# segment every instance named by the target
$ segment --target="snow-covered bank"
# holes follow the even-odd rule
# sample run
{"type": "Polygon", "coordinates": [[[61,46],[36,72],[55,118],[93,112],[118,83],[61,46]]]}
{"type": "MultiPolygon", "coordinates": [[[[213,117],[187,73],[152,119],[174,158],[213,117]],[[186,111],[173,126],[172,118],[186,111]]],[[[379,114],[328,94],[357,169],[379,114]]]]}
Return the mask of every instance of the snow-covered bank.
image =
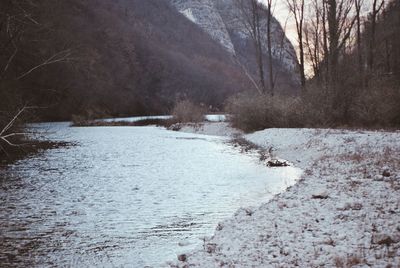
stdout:
{"type": "Polygon", "coordinates": [[[400,263],[400,132],[384,132],[308,129],[270,129],[243,136],[248,140],[266,148],[273,148],[276,155],[292,162],[305,170],[302,181],[272,200],[253,211],[241,209],[230,219],[217,226],[214,236],[206,240],[203,247],[197,251],[180,256],[181,261],[174,262],[171,266],[223,267],[355,267],[398,267],[400,263]]]}
{"type": "Polygon", "coordinates": [[[229,136],[227,137],[238,135],[242,135],[243,133],[242,131],[235,129],[231,127],[230,126],[228,122],[206,122],[202,123],[187,123],[181,124],[179,123],[172,126],[171,129],[177,129],[182,132],[200,134],[216,136],[229,136]]]}

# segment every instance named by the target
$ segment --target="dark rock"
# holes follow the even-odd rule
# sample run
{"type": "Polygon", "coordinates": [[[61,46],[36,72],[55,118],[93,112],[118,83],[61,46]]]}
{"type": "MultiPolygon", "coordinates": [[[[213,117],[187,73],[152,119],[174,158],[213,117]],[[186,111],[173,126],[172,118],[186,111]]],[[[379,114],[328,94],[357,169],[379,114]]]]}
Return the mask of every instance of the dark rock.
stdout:
{"type": "Polygon", "coordinates": [[[206,247],[206,252],[212,254],[210,253],[214,253],[216,249],[217,245],[215,244],[209,243],[211,244],[207,244],[206,247]]]}
{"type": "Polygon", "coordinates": [[[392,237],[386,234],[374,234],[372,237],[372,242],[373,244],[386,245],[388,246],[396,242],[392,239],[392,237]]]}
{"type": "Polygon", "coordinates": [[[267,163],[268,166],[273,167],[286,167],[290,165],[285,161],[273,160],[269,160],[267,163]]]}
{"type": "Polygon", "coordinates": [[[313,195],[312,193],[312,198],[315,199],[327,199],[329,196],[326,190],[318,190],[320,191],[316,191],[313,195]]]}
{"type": "Polygon", "coordinates": [[[178,260],[182,262],[185,262],[187,259],[187,255],[185,254],[182,254],[178,255],[178,260]]]}
{"type": "Polygon", "coordinates": [[[339,205],[337,208],[339,210],[361,210],[363,207],[362,203],[356,202],[351,203],[347,202],[347,203],[339,205]]]}
{"type": "Polygon", "coordinates": [[[182,128],[182,124],[178,123],[172,125],[167,129],[170,130],[174,131],[178,131],[182,128]]]}
{"type": "Polygon", "coordinates": [[[252,216],[253,212],[251,209],[247,208],[245,210],[247,216],[252,216]]]}
{"type": "Polygon", "coordinates": [[[390,171],[387,169],[385,169],[382,174],[382,176],[386,177],[390,177],[391,175],[390,171]]]}

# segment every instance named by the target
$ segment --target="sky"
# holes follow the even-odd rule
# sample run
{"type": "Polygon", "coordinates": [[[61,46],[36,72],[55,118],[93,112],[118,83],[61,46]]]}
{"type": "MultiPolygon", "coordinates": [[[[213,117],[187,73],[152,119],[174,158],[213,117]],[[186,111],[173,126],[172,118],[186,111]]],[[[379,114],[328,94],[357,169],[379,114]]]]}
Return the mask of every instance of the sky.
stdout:
{"type": "MultiPolygon", "coordinates": [[[[295,22],[292,15],[289,11],[286,0],[273,0],[273,14],[275,18],[279,21],[282,27],[285,27],[285,31],[286,35],[293,45],[297,52],[298,44],[295,22]]],[[[369,12],[368,11],[372,4],[372,0],[364,0],[364,3],[362,11],[365,15],[369,12]]],[[[305,7],[307,10],[307,5],[312,1],[308,0],[305,0],[305,7]]],[[[308,71],[311,71],[311,66],[307,63],[306,63],[308,71]]],[[[266,3],[266,0],[260,0],[258,1],[266,3]]]]}
{"type": "MultiPolygon", "coordinates": [[[[287,20],[286,31],[286,33],[290,41],[295,45],[296,45],[297,41],[296,33],[295,24],[293,17],[290,13],[286,3],[286,0],[274,0],[273,3],[274,7],[273,14],[278,20],[281,24],[283,28],[284,27],[287,20]]],[[[364,7],[362,10],[364,14],[368,13],[368,9],[371,5],[371,0],[364,0],[364,7]]],[[[312,2],[309,0],[305,0],[306,5],[305,6],[307,10],[307,3],[312,2]]],[[[265,0],[258,0],[265,3],[267,1],[265,0]]]]}
{"type": "MultiPolygon", "coordinates": [[[[274,6],[273,13],[274,16],[281,24],[284,28],[286,23],[286,27],[285,31],[288,38],[292,43],[295,47],[296,46],[297,40],[297,36],[296,32],[295,23],[289,11],[285,0],[275,0],[273,3],[274,6]]],[[[261,0],[261,2],[266,2],[265,0],[261,0]]]]}

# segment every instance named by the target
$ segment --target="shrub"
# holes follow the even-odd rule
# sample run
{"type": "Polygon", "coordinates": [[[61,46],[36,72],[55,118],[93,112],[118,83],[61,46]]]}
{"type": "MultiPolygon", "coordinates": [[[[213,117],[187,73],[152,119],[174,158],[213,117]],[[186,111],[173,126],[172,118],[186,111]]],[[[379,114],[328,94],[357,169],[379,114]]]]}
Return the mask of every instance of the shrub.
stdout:
{"type": "Polygon", "coordinates": [[[357,97],[351,111],[354,116],[354,120],[361,126],[375,127],[390,126],[396,126],[400,125],[400,92],[398,86],[394,85],[386,85],[383,83],[379,85],[373,85],[366,89],[360,94],[357,97]]]}
{"type": "Polygon", "coordinates": [[[109,117],[108,113],[103,110],[96,108],[87,108],[83,113],[79,114],[73,114],[71,117],[72,125],[75,126],[85,126],[94,125],[96,119],[99,119],[109,117]]]}
{"type": "Polygon", "coordinates": [[[178,122],[185,123],[191,122],[192,123],[196,123],[204,121],[204,119],[205,109],[199,106],[194,104],[190,101],[189,100],[185,100],[183,101],[177,102],[172,112],[174,122],[178,122]]]}
{"type": "Polygon", "coordinates": [[[231,116],[231,120],[233,127],[241,129],[247,132],[259,130],[266,128],[279,127],[302,127],[304,124],[303,114],[304,116],[303,106],[300,98],[292,97],[276,96],[272,97],[265,95],[256,95],[241,94],[231,97],[226,104],[225,109],[231,116]]]}
{"type": "Polygon", "coordinates": [[[71,116],[72,125],[75,126],[83,126],[88,124],[89,120],[84,116],[80,115],[75,115],[75,114],[71,116]]]}
{"type": "Polygon", "coordinates": [[[344,85],[335,92],[330,91],[322,85],[310,82],[305,93],[300,96],[302,97],[277,96],[241,94],[231,97],[227,102],[225,107],[226,111],[232,115],[231,121],[233,126],[248,132],[275,127],[366,127],[371,128],[392,127],[396,127],[400,126],[400,94],[399,85],[391,81],[381,80],[370,84],[364,88],[352,87],[344,85]]]}

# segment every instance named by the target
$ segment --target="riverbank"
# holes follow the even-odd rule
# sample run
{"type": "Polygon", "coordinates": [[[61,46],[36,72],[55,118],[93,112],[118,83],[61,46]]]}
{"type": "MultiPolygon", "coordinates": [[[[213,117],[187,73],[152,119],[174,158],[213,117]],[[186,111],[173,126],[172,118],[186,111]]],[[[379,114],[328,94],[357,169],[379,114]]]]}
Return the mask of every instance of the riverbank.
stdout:
{"type": "Polygon", "coordinates": [[[226,136],[231,137],[239,135],[243,135],[243,132],[237,129],[232,128],[228,122],[205,122],[201,123],[177,123],[172,125],[167,129],[183,132],[197,134],[209,135],[216,136],[226,136]]]}
{"type": "Polygon", "coordinates": [[[5,169],[10,165],[14,163],[19,160],[25,159],[50,149],[56,149],[62,147],[66,147],[71,146],[74,144],[63,142],[45,141],[32,139],[30,140],[18,141],[20,145],[12,146],[8,146],[7,144],[3,145],[0,149],[0,170],[5,169]]]}
{"type": "Polygon", "coordinates": [[[327,129],[268,129],[243,136],[245,139],[256,144],[293,163],[304,170],[301,181],[266,204],[262,205],[255,210],[241,209],[230,219],[217,225],[214,236],[205,240],[203,247],[196,251],[178,256],[179,261],[168,264],[174,267],[272,267],[350,267],[354,266],[397,267],[400,263],[400,132],[335,130],[327,129]]]}

